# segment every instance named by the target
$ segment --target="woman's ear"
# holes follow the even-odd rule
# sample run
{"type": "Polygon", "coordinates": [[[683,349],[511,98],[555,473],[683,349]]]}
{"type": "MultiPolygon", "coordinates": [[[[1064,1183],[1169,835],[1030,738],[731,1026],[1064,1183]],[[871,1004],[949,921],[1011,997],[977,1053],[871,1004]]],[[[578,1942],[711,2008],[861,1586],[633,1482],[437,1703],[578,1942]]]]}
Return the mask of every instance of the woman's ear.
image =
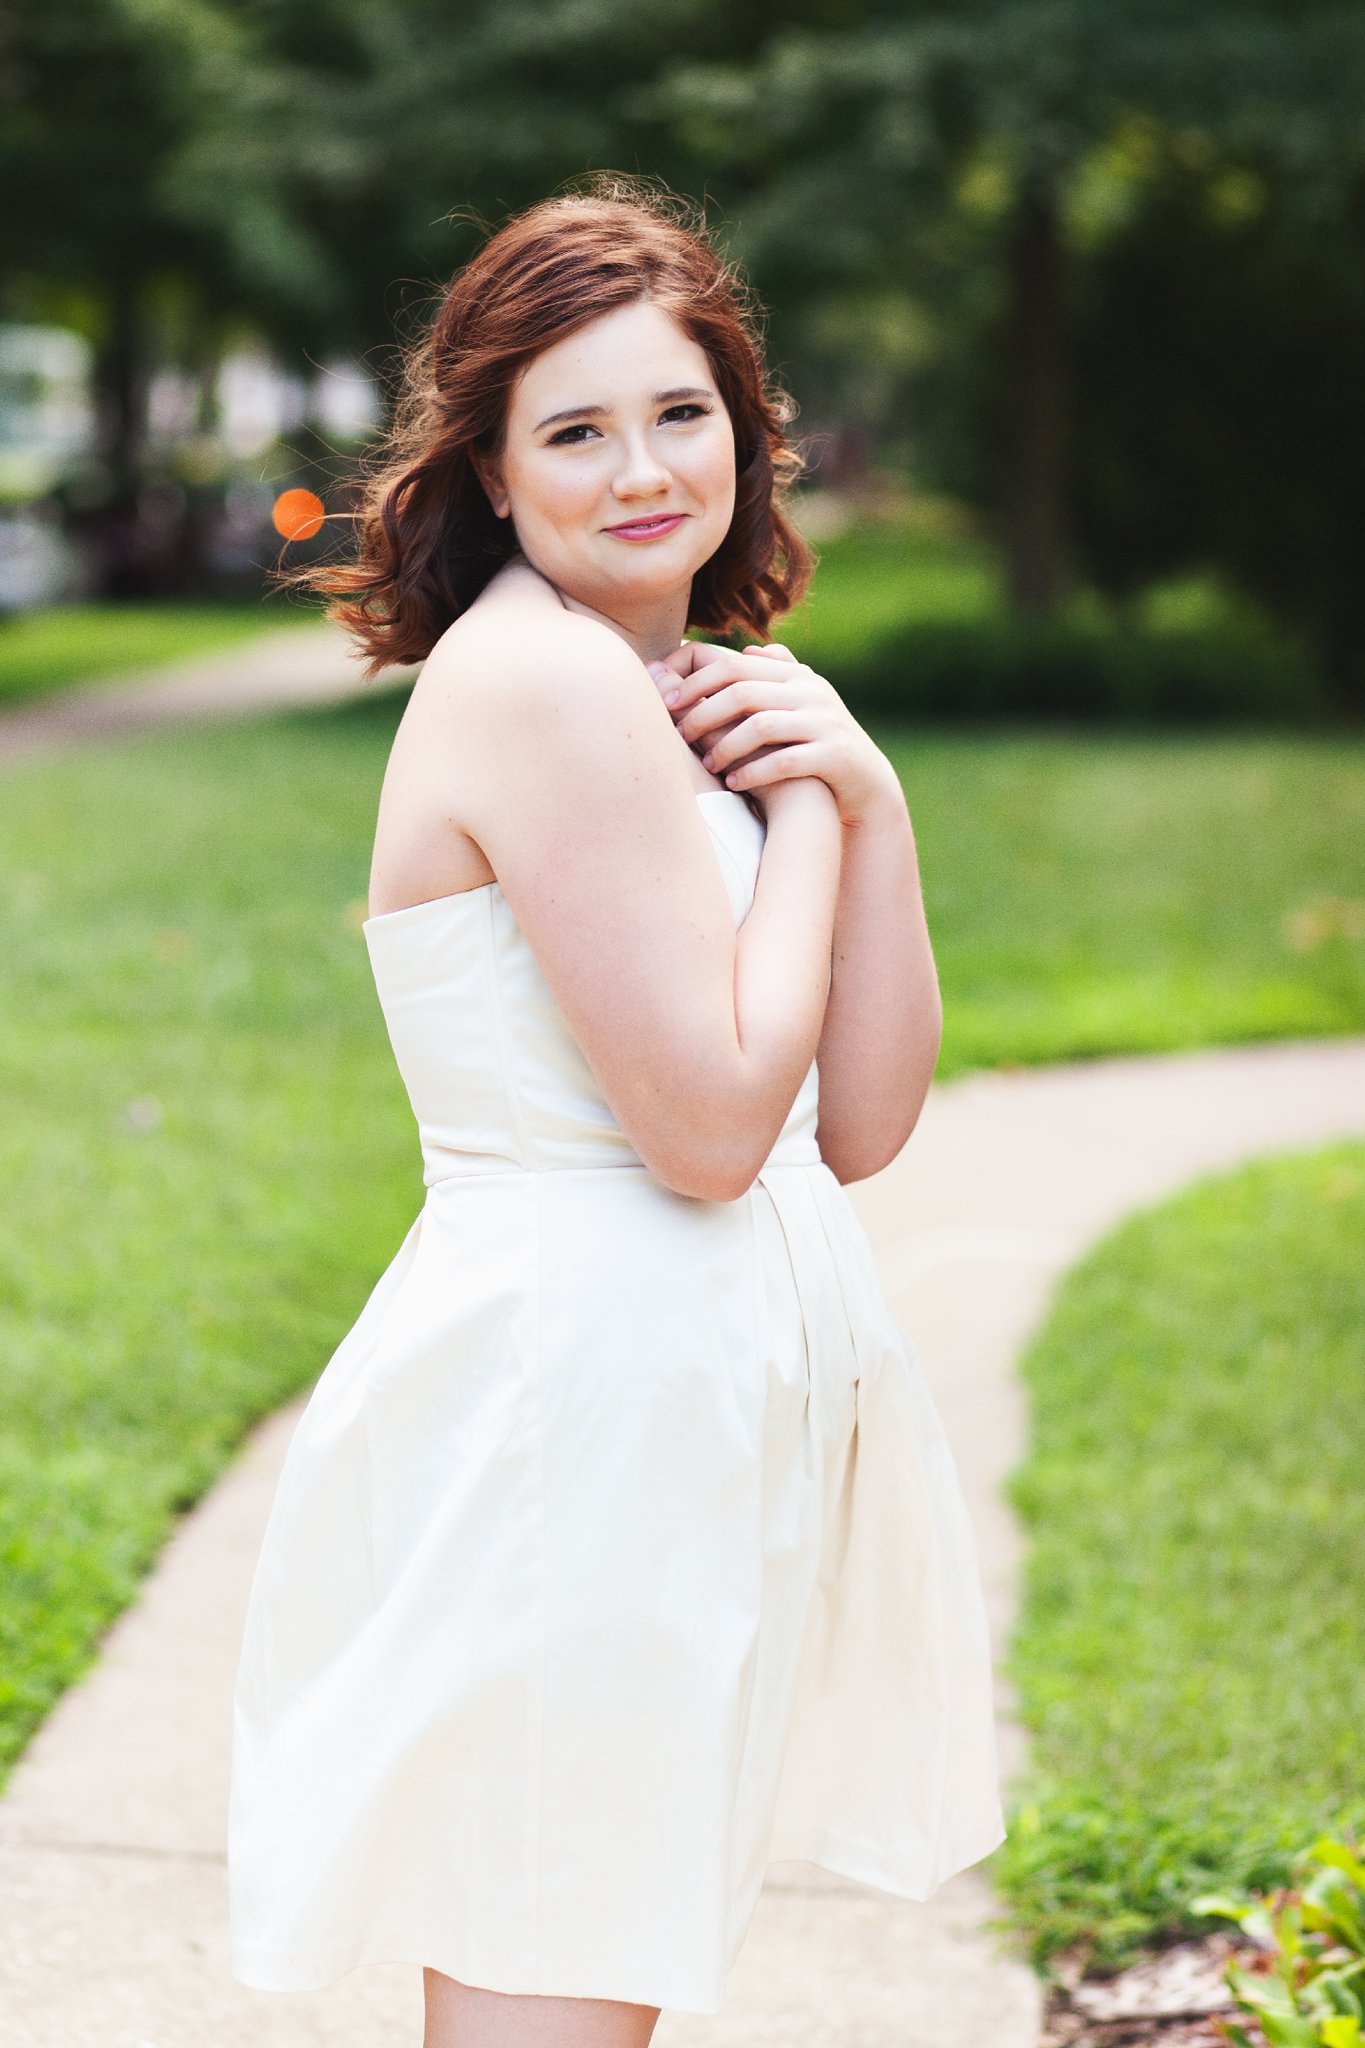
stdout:
{"type": "Polygon", "coordinates": [[[485,457],[471,453],[471,461],[479,481],[497,518],[502,519],[509,517],[510,506],[497,465],[488,462],[485,457]]]}

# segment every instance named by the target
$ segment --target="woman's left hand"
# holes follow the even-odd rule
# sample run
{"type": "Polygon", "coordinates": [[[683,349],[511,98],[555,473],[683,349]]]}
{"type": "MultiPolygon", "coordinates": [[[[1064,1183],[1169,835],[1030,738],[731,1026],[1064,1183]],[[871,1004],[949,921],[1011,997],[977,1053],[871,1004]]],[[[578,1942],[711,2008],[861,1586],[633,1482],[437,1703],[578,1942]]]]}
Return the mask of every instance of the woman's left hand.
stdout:
{"type": "Polygon", "coordinates": [[[858,824],[891,793],[902,802],[900,782],[891,763],[852,716],[831,684],[780,644],[752,645],[738,652],[690,640],[651,670],[680,735],[702,755],[704,765],[737,791],[757,789],[790,777],[817,776],[831,787],[843,824],[858,824]]]}

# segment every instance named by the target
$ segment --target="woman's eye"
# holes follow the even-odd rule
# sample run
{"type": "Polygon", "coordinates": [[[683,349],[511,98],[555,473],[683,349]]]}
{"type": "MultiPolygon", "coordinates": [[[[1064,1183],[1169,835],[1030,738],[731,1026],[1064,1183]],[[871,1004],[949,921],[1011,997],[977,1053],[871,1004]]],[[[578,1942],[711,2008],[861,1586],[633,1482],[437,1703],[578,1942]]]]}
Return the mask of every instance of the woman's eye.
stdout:
{"type": "MultiPolygon", "coordinates": [[[[547,445],[573,446],[582,444],[581,437],[597,431],[589,422],[580,422],[562,428],[552,435],[547,445]]],[[[668,408],[659,416],[663,422],[677,417],[686,420],[696,416],[707,416],[714,410],[711,406],[694,402],[683,402],[668,408]]]]}

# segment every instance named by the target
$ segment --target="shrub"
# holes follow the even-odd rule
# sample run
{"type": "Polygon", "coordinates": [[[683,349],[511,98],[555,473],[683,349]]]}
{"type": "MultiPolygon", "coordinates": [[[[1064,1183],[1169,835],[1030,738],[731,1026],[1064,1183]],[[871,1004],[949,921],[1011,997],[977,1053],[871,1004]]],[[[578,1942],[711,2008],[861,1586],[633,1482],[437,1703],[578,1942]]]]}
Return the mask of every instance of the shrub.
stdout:
{"type": "Polygon", "coordinates": [[[1365,1845],[1322,1836],[1293,1860],[1299,1886],[1280,1889],[1265,1897],[1234,1898],[1205,1894],[1191,1901],[1191,1911],[1232,1918],[1262,1954],[1250,1968],[1232,1959],[1223,1974],[1238,2004],[1251,2017],[1256,2033],[1230,2022],[1215,2022],[1223,2038],[1241,2048],[1268,2042],[1274,2048],[1360,2048],[1365,2039],[1365,1845]]]}
{"type": "Polygon", "coordinates": [[[1032,624],[989,613],[977,619],[915,619],[877,639],[842,670],[838,687],[857,716],[869,713],[974,721],[1008,718],[1106,722],[1199,724],[1250,721],[1296,726],[1320,725],[1330,716],[1326,691],[1307,656],[1253,624],[1166,628],[1077,619],[1032,624]]]}

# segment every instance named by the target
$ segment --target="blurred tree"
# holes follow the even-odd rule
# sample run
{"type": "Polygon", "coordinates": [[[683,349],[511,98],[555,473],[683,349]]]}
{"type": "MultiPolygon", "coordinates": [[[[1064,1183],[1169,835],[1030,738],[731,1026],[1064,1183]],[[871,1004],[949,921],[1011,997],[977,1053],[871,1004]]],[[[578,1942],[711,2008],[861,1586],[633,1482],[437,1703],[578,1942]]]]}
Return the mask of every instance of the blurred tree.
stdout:
{"type": "Polygon", "coordinates": [[[490,222],[594,167],[643,171],[700,200],[754,276],[770,311],[770,352],[817,419],[863,427],[886,455],[963,492],[996,522],[1018,610],[1047,614],[1078,568],[1118,591],[1153,568],[1215,562],[1310,631],[1341,675],[1354,657],[1353,573],[1340,516],[1358,502],[1353,434],[1323,447],[1321,362],[1331,359],[1339,419],[1354,416],[1346,389],[1358,307],[1365,15],[1310,0],[918,0],[621,0],[275,0],[0,0],[0,275],[96,295],[110,464],[125,497],[134,485],[150,294],[173,283],[205,380],[224,321],[245,314],[293,361],[351,347],[385,377],[390,334],[418,316],[490,222]],[[1294,430],[1251,431],[1274,410],[1274,364],[1294,383],[1277,408],[1294,430]],[[1237,448],[1255,449],[1267,487],[1256,493],[1237,448]],[[1228,195],[1256,192],[1253,221],[1228,195]]]}
{"type": "Polygon", "coordinates": [[[292,212],[283,173],[291,162],[286,103],[233,11],[201,0],[29,0],[0,10],[0,270],[11,311],[85,308],[96,347],[96,389],[104,473],[102,518],[111,589],[138,580],[136,495],[142,478],[147,388],[154,361],[152,329],[156,304],[176,303],[193,354],[212,356],[215,324],[246,309],[269,314],[329,291],[328,254],[292,212]]]}
{"type": "Polygon", "coordinates": [[[1274,608],[1314,647],[1344,709],[1365,710],[1365,581],[1359,563],[1365,508],[1365,181],[1322,212],[1305,186],[1175,148],[1163,153],[1130,220],[1091,254],[1084,267],[1074,322],[1075,425],[1069,473],[1082,565],[1102,588],[1124,596],[1173,571],[1209,565],[1274,608]]]}
{"type": "MultiPolygon", "coordinates": [[[[1096,160],[1135,119],[1148,123],[1167,144],[1296,194],[1298,228],[1313,247],[1312,221],[1344,223],[1356,203],[1365,134],[1365,20],[1358,9],[1281,0],[1231,0],[1193,10],[1172,0],[928,0],[907,20],[903,7],[849,2],[823,26],[782,25],[750,60],[677,59],[653,89],[649,104],[746,197],[743,240],[769,291],[784,277],[810,295],[840,289],[871,295],[899,275],[940,328],[942,354],[954,356],[937,388],[971,414],[956,447],[999,522],[1015,607],[1031,615],[1052,611],[1065,589],[1073,550],[1068,414],[1073,410],[1072,336],[1080,257],[1073,217],[1096,160]]],[[[1240,553],[1244,578],[1253,573],[1250,550],[1240,553]]]]}

